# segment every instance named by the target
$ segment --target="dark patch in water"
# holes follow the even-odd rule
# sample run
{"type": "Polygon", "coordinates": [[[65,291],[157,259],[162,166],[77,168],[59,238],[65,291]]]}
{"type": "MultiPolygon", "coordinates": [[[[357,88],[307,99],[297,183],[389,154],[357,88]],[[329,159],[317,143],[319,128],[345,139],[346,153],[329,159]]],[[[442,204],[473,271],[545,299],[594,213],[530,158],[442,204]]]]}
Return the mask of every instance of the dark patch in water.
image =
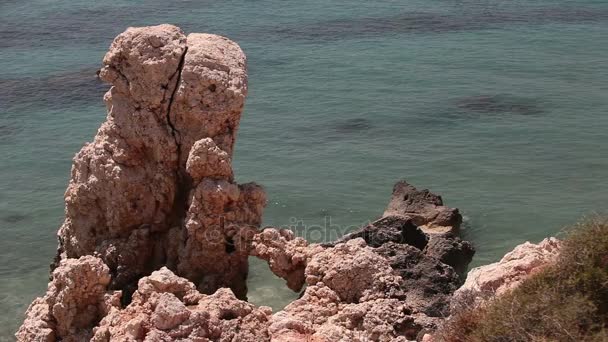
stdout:
{"type": "Polygon", "coordinates": [[[457,107],[467,112],[478,113],[497,114],[508,113],[520,115],[531,115],[543,113],[541,109],[529,99],[515,97],[502,95],[481,95],[477,96],[472,96],[461,99],[456,102],[457,107]]]}
{"type": "Polygon", "coordinates": [[[190,16],[198,7],[202,13],[210,1],[197,1],[195,9],[190,1],[179,1],[171,2],[156,0],[146,2],[145,7],[140,4],[132,3],[122,6],[100,6],[96,8],[79,8],[69,11],[48,11],[41,17],[23,19],[19,17],[12,18],[4,16],[0,25],[0,48],[17,47],[29,48],[55,46],[76,46],[91,50],[91,45],[103,44],[102,54],[106,50],[112,40],[128,27],[154,25],[169,21],[178,26],[187,32],[208,32],[198,19],[192,23],[184,23],[176,22],[175,18],[181,17],[178,13],[186,13],[190,16]]]}
{"type": "Polygon", "coordinates": [[[0,143],[4,144],[8,142],[16,136],[22,131],[22,127],[15,122],[16,118],[11,116],[11,113],[6,113],[0,108],[0,121],[7,121],[5,122],[0,122],[0,143]]]}
{"type": "Polygon", "coordinates": [[[0,101],[5,106],[4,110],[20,105],[26,105],[43,106],[50,109],[61,109],[67,106],[79,106],[86,105],[97,102],[101,103],[103,94],[109,89],[108,85],[104,84],[98,79],[95,68],[89,68],[68,73],[37,78],[32,77],[17,79],[8,79],[0,80],[0,101]]]}
{"type": "Polygon", "coordinates": [[[549,8],[515,12],[502,12],[489,9],[475,13],[452,14],[424,13],[409,12],[387,17],[367,17],[347,20],[341,19],[298,26],[274,28],[270,34],[281,36],[287,39],[324,40],[333,40],[357,37],[367,37],[397,33],[437,33],[461,31],[469,31],[496,28],[509,25],[535,25],[551,23],[571,23],[594,22],[608,20],[608,10],[573,9],[567,8],[549,8]]]}
{"type": "Polygon", "coordinates": [[[10,214],[2,217],[2,221],[8,223],[12,224],[17,223],[26,219],[28,218],[26,217],[28,216],[16,213],[14,214],[10,214]]]}
{"type": "Polygon", "coordinates": [[[355,119],[350,119],[340,122],[336,123],[332,125],[332,129],[336,132],[345,134],[354,133],[365,131],[371,129],[373,125],[372,125],[371,121],[363,118],[353,118],[355,119]]]}

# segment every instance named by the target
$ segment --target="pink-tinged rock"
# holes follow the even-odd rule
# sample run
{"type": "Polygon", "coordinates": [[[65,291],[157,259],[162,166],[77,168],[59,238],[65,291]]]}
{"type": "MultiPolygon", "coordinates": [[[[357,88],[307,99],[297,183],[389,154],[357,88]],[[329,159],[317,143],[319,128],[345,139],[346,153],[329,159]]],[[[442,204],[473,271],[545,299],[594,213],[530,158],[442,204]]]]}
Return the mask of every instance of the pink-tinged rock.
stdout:
{"type": "Polygon", "coordinates": [[[132,288],[141,277],[165,265],[191,280],[205,293],[212,293],[220,287],[231,287],[240,298],[246,294],[247,248],[241,248],[239,239],[258,227],[266,201],[263,190],[253,183],[239,185],[234,182],[231,160],[237,130],[247,91],[246,58],[239,46],[226,38],[208,34],[192,34],[188,36],[171,24],[130,29],[117,36],[104,58],[100,78],[112,86],[105,96],[108,114],[92,143],[87,144],[75,157],[69,186],[65,194],[66,219],[59,231],[59,260],[95,254],[102,258],[113,274],[111,289],[132,288]]]}
{"type": "Polygon", "coordinates": [[[531,275],[541,270],[555,261],[559,254],[561,245],[560,241],[555,238],[547,238],[537,244],[533,244],[529,242],[519,245],[512,251],[506,254],[499,262],[475,268],[470,271],[464,284],[455,292],[453,302],[456,303],[466,295],[477,294],[481,297],[491,297],[496,295],[500,295],[518,286],[520,283],[531,275]]]}
{"type": "Polygon", "coordinates": [[[284,229],[265,228],[262,232],[255,235],[252,240],[251,245],[251,255],[267,261],[273,273],[287,281],[287,286],[294,291],[300,291],[305,281],[305,270],[308,260],[317,253],[324,249],[316,244],[309,245],[305,239],[299,237],[295,237],[292,231],[284,229]]]}
{"type": "Polygon", "coordinates": [[[121,295],[107,293],[106,289],[110,282],[109,268],[98,258],[91,256],[85,256],[78,259],[68,259],[62,260],[59,266],[54,271],[45,296],[34,300],[27,311],[25,319],[16,336],[18,341],[29,342],[62,340],[67,341],[83,341],[90,338],[92,329],[98,322],[100,317],[106,314],[115,305],[119,304],[115,299],[121,295]]]}
{"type": "Polygon", "coordinates": [[[227,152],[220,149],[211,138],[205,138],[195,142],[195,143],[190,151],[190,154],[187,160],[186,170],[192,178],[194,182],[199,182],[205,178],[216,178],[229,180],[233,180],[233,170],[232,170],[230,157],[227,152]]]}
{"type": "Polygon", "coordinates": [[[190,312],[182,302],[174,295],[170,293],[162,293],[158,299],[157,297],[157,303],[151,318],[152,323],[155,328],[162,330],[168,330],[174,328],[182,323],[190,316],[190,312]]]}
{"type": "Polygon", "coordinates": [[[341,341],[406,341],[405,332],[409,323],[408,316],[410,310],[406,303],[399,299],[402,279],[396,275],[386,259],[374,252],[373,248],[367,246],[363,239],[354,239],[344,243],[340,243],[333,247],[316,251],[307,263],[305,271],[307,287],[302,297],[291,303],[283,310],[273,315],[269,331],[272,341],[307,340],[334,342],[341,341]]]}
{"type": "Polygon", "coordinates": [[[193,33],[187,36],[188,50],[185,57],[180,79],[174,97],[170,113],[170,119],[177,134],[177,140],[181,147],[180,162],[185,165],[190,150],[195,142],[203,138],[211,137],[219,148],[232,156],[236,133],[247,94],[247,67],[246,56],[236,43],[224,37],[210,34],[193,33]]]}
{"type": "Polygon", "coordinates": [[[107,314],[94,331],[93,342],[124,341],[240,341],[246,342],[269,341],[268,328],[271,309],[263,306],[258,308],[251,304],[237,299],[230,289],[220,289],[212,295],[204,295],[197,292],[193,283],[175,275],[166,267],[140,280],[138,289],[133,296],[133,301],[123,310],[116,309],[107,314]]]}
{"type": "Polygon", "coordinates": [[[432,335],[430,334],[424,334],[422,338],[421,342],[434,342],[434,339],[432,335]]]}

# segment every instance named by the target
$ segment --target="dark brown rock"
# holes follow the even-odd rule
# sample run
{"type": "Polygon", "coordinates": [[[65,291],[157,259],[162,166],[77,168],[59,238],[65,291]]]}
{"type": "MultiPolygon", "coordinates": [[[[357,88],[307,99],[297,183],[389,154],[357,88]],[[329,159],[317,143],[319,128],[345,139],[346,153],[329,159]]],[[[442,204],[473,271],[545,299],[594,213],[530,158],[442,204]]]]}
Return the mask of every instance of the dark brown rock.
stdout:
{"type": "Polygon", "coordinates": [[[425,254],[435,258],[452,267],[459,274],[465,274],[468,265],[471,261],[475,252],[475,251],[471,243],[463,240],[451,234],[431,234],[429,242],[424,250],[425,254]]]}
{"type": "Polygon", "coordinates": [[[391,199],[382,217],[393,216],[402,216],[411,218],[413,223],[428,233],[436,233],[455,232],[459,229],[462,219],[458,209],[444,206],[441,196],[431,193],[428,189],[418,190],[404,180],[395,184],[391,199]]]}

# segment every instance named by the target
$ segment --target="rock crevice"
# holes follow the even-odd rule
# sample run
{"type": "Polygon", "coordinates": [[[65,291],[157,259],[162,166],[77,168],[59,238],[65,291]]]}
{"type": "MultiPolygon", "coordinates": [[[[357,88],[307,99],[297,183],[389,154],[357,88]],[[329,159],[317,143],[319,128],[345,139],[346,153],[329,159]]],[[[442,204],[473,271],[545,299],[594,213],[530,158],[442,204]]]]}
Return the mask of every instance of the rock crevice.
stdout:
{"type": "Polygon", "coordinates": [[[65,220],[58,233],[59,249],[47,294],[33,302],[17,335],[18,341],[168,341],[181,340],[212,341],[405,341],[419,338],[424,331],[432,331],[449,312],[450,299],[474,253],[471,244],[456,237],[462,218],[457,210],[444,206],[441,198],[427,190],[419,190],[404,181],[396,184],[385,216],[332,243],[312,244],[288,231],[270,227],[259,231],[266,199],[265,191],[256,183],[236,184],[231,164],[236,134],[247,91],[246,57],[238,45],[224,37],[208,34],[186,34],[171,24],[129,29],[115,38],[103,61],[100,78],[112,86],[104,97],[108,114],[92,142],[85,145],[74,159],[70,181],[65,196],[65,220]],[[278,313],[246,302],[249,255],[266,260],[275,274],[285,279],[288,287],[303,294],[278,313]]]}
{"type": "Polygon", "coordinates": [[[66,219],[59,232],[60,247],[58,260],[89,255],[99,256],[109,267],[112,275],[112,288],[133,291],[138,279],[165,265],[191,279],[198,279],[197,285],[202,291],[211,293],[221,287],[231,287],[240,298],[245,296],[245,281],[239,277],[219,270],[235,267],[246,275],[246,254],[221,252],[207,232],[214,231],[218,240],[229,232],[224,226],[231,226],[230,234],[259,225],[265,198],[262,189],[252,184],[240,186],[234,183],[230,158],[247,88],[245,55],[234,42],[219,36],[191,34],[187,36],[178,28],[169,24],[146,28],[130,28],[116,38],[105,58],[100,77],[112,85],[105,97],[109,115],[92,143],[86,145],[75,158],[71,181],[66,194],[66,219]],[[204,252],[214,262],[196,261],[189,248],[204,252]],[[193,99],[190,94],[208,93],[211,83],[217,98],[193,99]],[[193,168],[187,168],[188,158],[195,153],[197,159],[193,168]],[[204,209],[205,223],[194,215],[204,209]],[[199,169],[224,171],[200,174],[199,169]],[[223,221],[208,219],[223,216],[223,221]]]}

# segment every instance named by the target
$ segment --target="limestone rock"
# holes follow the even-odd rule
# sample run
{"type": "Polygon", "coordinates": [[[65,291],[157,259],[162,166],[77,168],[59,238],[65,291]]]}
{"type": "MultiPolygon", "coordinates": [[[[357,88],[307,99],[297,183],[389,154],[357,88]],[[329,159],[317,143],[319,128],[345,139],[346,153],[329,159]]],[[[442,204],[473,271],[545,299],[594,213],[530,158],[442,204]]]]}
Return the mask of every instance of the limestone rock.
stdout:
{"type": "Polygon", "coordinates": [[[261,216],[266,199],[262,188],[252,183],[239,185],[223,180],[205,179],[192,191],[186,218],[185,217],[186,242],[179,252],[179,263],[177,269],[180,274],[195,282],[203,293],[210,294],[220,287],[229,286],[239,298],[245,298],[247,292],[246,283],[248,272],[248,242],[252,232],[261,222],[261,216]]]}
{"type": "Polygon", "coordinates": [[[516,246],[513,251],[506,254],[499,262],[475,268],[470,271],[463,286],[458,289],[454,295],[453,306],[467,297],[477,297],[477,300],[481,300],[502,294],[518,286],[523,280],[556,260],[559,254],[561,244],[559,240],[555,238],[547,238],[537,244],[533,244],[529,242],[516,246]]]}
{"type": "Polygon", "coordinates": [[[321,246],[313,244],[309,245],[305,239],[299,237],[295,237],[292,231],[284,229],[279,230],[271,228],[266,228],[260,233],[255,235],[252,240],[251,249],[251,255],[267,261],[273,273],[287,281],[287,286],[294,291],[300,291],[305,281],[305,269],[309,259],[315,254],[323,250],[321,246]]]}
{"type": "Polygon", "coordinates": [[[195,142],[190,152],[190,154],[187,160],[186,170],[192,178],[194,182],[199,182],[205,178],[214,178],[232,180],[233,178],[233,172],[231,165],[230,156],[224,151],[219,148],[211,138],[205,138],[195,142]]]}
{"type": "Polygon", "coordinates": [[[212,293],[220,287],[230,287],[243,299],[246,293],[247,248],[237,248],[239,236],[259,226],[266,200],[263,190],[255,184],[234,184],[231,159],[237,129],[247,92],[246,57],[237,44],[223,37],[207,34],[192,34],[188,36],[171,24],[140,28],[129,28],[115,39],[104,59],[99,77],[113,86],[104,97],[109,113],[92,143],[86,145],[75,157],[70,183],[66,192],[66,218],[58,234],[60,242],[58,260],[86,255],[99,255],[113,274],[111,288],[133,292],[138,279],[165,265],[190,279],[205,293],[212,293]]]}
{"type": "Polygon", "coordinates": [[[141,28],[130,28],[115,39],[103,61],[100,78],[113,85],[104,98],[109,114],[92,142],[84,146],[74,159],[70,182],[65,194],[66,218],[58,233],[60,243],[53,278],[45,296],[34,301],[17,336],[19,341],[309,341],[405,341],[417,338],[426,329],[432,330],[446,313],[447,302],[461,280],[455,270],[464,270],[472,255],[472,247],[455,236],[461,220],[458,210],[444,206],[440,197],[425,190],[419,191],[405,182],[397,183],[384,217],[330,244],[310,244],[286,230],[259,229],[266,200],[264,190],[254,183],[236,184],[231,164],[237,130],[247,91],[246,57],[238,45],[224,37],[207,34],[185,34],[173,25],[163,25],[141,28]],[[296,292],[307,284],[302,296],[274,315],[268,307],[257,307],[244,301],[250,254],[268,261],[272,272],[287,280],[287,285],[296,292]]]}
{"type": "Polygon", "coordinates": [[[187,46],[188,50],[185,56],[180,78],[174,97],[169,115],[169,119],[175,130],[178,143],[181,149],[179,158],[183,168],[187,160],[189,153],[194,143],[202,138],[209,137],[213,138],[215,144],[223,151],[232,156],[236,133],[247,94],[247,81],[246,58],[238,44],[224,37],[210,34],[193,33],[187,36],[187,46]]]}
{"type": "MultiPolygon", "coordinates": [[[[460,240],[454,233],[428,234],[417,226],[412,217],[417,212],[409,213],[413,215],[388,215],[345,236],[336,241],[319,245],[307,245],[306,241],[296,238],[290,233],[269,229],[253,237],[254,254],[270,261],[271,270],[283,278],[300,280],[304,277],[307,287],[301,298],[291,303],[283,310],[273,315],[269,330],[272,341],[402,341],[420,338],[425,331],[433,331],[450,312],[450,302],[452,295],[462,281],[456,269],[465,270],[474,252],[470,243],[460,240]]],[[[426,206],[412,208],[416,210],[428,210],[426,206]]]]}
{"type": "Polygon", "coordinates": [[[59,266],[54,271],[45,296],[34,300],[27,311],[25,321],[16,334],[17,341],[29,342],[62,340],[67,341],[86,341],[90,337],[92,328],[98,323],[99,318],[107,313],[113,305],[118,305],[106,291],[110,281],[110,275],[108,267],[98,258],[91,256],[84,256],[78,259],[68,259],[62,260],[59,266]]]}
{"type": "Polygon", "coordinates": [[[459,228],[462,221],[462,217],[457,209],[451,208],[444,206],[441,196],[432,193],[428,190],[419,190],[405,181],[401,181],[396,183],[393,189],[392,197],[382,217],[395,216],[395,215],[409,217],[413,220],[414,224],[427,233],[437,233],[456,232],[459,228]]]}
{"type": "Polygon", "coordinates": [[[178,277],[165,267],[139,280],[138,290],[134,293],[132,302],[123,310],[113,309],[95,329],[92,342],[113,341],[241,341],[245,342],[270,341],[267,332],[271,310],[266,307],[256,308],[251,304],[237,299],[230,289],[220,289],[212,295],[205,295],[196,291],[194,284],[183,278],[178,277]]]}
{"type": "Polygon", "coordinates": [[[311,257],[305,271],[307,287],[302,297],[291,303],[284,310],[273,315],[269,331],[273,341],[303,340],[330,341],[405,341],[404,333],[410,311],[401,292],[401,278],[394,273],[387,261],[366,245],[364,240],[359,238],[320,251],[311,257]]]}

